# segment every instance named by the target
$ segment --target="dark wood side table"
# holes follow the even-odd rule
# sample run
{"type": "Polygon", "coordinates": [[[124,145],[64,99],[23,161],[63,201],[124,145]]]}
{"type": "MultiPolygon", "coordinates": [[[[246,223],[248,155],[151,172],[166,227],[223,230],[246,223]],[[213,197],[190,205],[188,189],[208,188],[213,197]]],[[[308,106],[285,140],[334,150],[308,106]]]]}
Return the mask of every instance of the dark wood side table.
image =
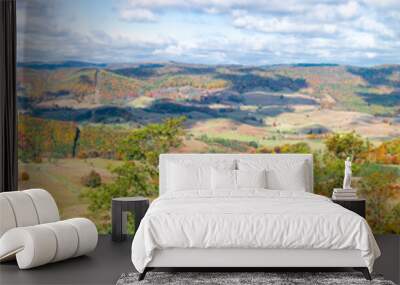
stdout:
{"type": "Polygon", "coordinates": [[[358,214],[364,218],[365,218],[366,214],[366,200],[364,199],[354,199],[348,200],[332,199],[333,202],[340,205],[345,208],[358,214]]]}
{"type": "Polygon", "coordinates": [[[112,198],[112,241],[122,241],[126,239],[127,235],[127,227],[126,229],[127,221],[127,211],[133,213],[135,221],[135,229],[137,230],[141,221],[145,214],[149,206],[149,199],[142,197],[122,197],[118,198],[112,198]]]}

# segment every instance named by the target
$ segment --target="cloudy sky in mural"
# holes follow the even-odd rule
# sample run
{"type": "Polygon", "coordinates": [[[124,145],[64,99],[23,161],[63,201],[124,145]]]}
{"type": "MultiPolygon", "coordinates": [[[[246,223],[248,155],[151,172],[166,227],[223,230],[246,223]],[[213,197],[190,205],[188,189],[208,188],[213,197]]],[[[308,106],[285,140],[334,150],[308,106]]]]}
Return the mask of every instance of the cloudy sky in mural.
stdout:
{"type": "Polygon", "coordinates": [[[18,61],[50,61],[79,60],[108,63],[121,62],[176,61],[182,62],[216,64],[243,64],[256,65],[305,62],[314,63],[332,63],[362,65],[371,65],[387,63],[400,63],[400,0],[352,0],[348,1],[336,0],[317,1],[313,0],[263,0],[257,1],[235,0],[93,0],[18,0],[18,61]]]}

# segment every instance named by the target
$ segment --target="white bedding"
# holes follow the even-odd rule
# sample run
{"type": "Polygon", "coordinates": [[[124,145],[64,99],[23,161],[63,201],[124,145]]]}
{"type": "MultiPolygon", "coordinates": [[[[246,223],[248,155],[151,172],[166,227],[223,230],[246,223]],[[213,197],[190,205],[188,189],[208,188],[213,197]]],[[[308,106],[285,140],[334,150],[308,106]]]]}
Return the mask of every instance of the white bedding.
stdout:
{"type": "Polygon", "coordinates": [[[179,193],[167,193],[156,199],[151,205],[137,231],[132,244],[132,261],[136,269],[141,273],[152,258],[155,249],[176,248],[254,248],[325,249],[359,249],[367,267],[372,271],[374,261],[380,254],[378,246],[366,221],[358,215],[335,204],[325,197],[305,192],[249,189],[227,193],[221,193],[218,197],[205,195],[199,196],[198,191],[187,191],[179,193]]]}

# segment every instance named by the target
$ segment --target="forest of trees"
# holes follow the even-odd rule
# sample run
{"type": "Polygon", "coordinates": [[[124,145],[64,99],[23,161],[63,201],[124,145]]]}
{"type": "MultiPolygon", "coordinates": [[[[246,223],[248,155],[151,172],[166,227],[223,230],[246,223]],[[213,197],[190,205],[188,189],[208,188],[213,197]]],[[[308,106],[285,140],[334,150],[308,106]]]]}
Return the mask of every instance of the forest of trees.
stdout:
{"type": "MultiPolygon", "coordinates": [[[[323,151],[314,152],[314,189],[315,193],[330,197],[334,188],[340,186],[343,180],[344,166],[343,160],[349,156],[353,158],[354,174],[357,178],[355,182],[361,196],[367,198],[367,220],[375,233],[400,233],[400,202],[392,203],[393,198],[400,193],[399,168],[379,165],[368,160],[371,149],[369,143],[354,133],[346,134],[333,134],[324,141],[327,148],[323,151]]],[[[158,158],[159,154],[167,152],[172,148],[176,148],[182,141],[184,132],[182,125],[183,118],[166,120],[163,124],[153,124],[134,131],[119,145],[125,164],[113,170],[117,175],[117,179],[112,183],[104,185],[95,190],[90,190],[86,193],[91,203],[90,210],[97,215],[103,215],[105,223],[100,226],[104,229],[109,227],[109,221],[110,201],[112,197],[141,195],[153,197],[157,196],[158,176],[158,158]]],[[[271,149],[263,147],[256,149],[261,153],[312,153],[311,148],[305,143],[298,143],[285,145],[271,149]]],[[[226,139],[221,141],[226,144],[226,139]]]]}
{"type": "MultiPolygon", "coordinates": [[[[91,214],[97,217],[97,226],[102,233],[110,230],[110,199],[119,196],[144,196],[155,198],[158,193],[158,158],[161,153],[166,153],[180,146],[186,136],[183,124],[185,117],[170,118],[159,124],[150,124],[134,129],[111,127],[100,125],[91,125],[79,126],[74,123],[39,119],[21,115],[18,133],[19,143],[19,159],[24,162],[41,163],[45,157],[49,161],[76,156],[77,160],[89,157],[100,157],[122,161],[123,163],[111,170],[115,178],[110,182],[103,183],[99,175],[91,172],[88,177],[83,177],[82,182],[86,187],[82,198],[87,199],[91,214]]],[[[272,147],[261,146],[254,142],[246,143],[225,139],[218,139],[205,136],[197,138],[211,147],[224,146],[223,150],[235,149],[247,152],[270,153],[314,153],[314,193],[331,197],[333,187],[340,187],[343,180],[344,159],[349,156],[353,159],[354,186],[359,190],[359,195],[367,199],[367,220],[375,233],[400,233],[400,138],[375,146],[353,132],[341,134],[328,134],[323,141],[325,147],[315,152],[308,144],[303,142],[272,147]]]]}

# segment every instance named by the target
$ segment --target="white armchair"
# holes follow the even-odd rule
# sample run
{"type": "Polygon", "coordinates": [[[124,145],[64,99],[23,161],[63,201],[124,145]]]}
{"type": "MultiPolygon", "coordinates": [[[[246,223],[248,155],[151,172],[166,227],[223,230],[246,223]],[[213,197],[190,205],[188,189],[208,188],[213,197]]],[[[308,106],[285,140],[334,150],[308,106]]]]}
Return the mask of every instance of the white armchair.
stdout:
{"type": "Polygon", "coordinates": [[[42,189],[29,189],[31,190],[8,192],[0,193],[0,262],[16,258],[18,265],[20,269],[26,269],[35,267],[49,263],[83,255],[95,249],[98,239],[98,234],[95,225],[89,220],[85,218],[77,218],[60,221],[58,209],[53,197],[46,191],[42,189]]]}

